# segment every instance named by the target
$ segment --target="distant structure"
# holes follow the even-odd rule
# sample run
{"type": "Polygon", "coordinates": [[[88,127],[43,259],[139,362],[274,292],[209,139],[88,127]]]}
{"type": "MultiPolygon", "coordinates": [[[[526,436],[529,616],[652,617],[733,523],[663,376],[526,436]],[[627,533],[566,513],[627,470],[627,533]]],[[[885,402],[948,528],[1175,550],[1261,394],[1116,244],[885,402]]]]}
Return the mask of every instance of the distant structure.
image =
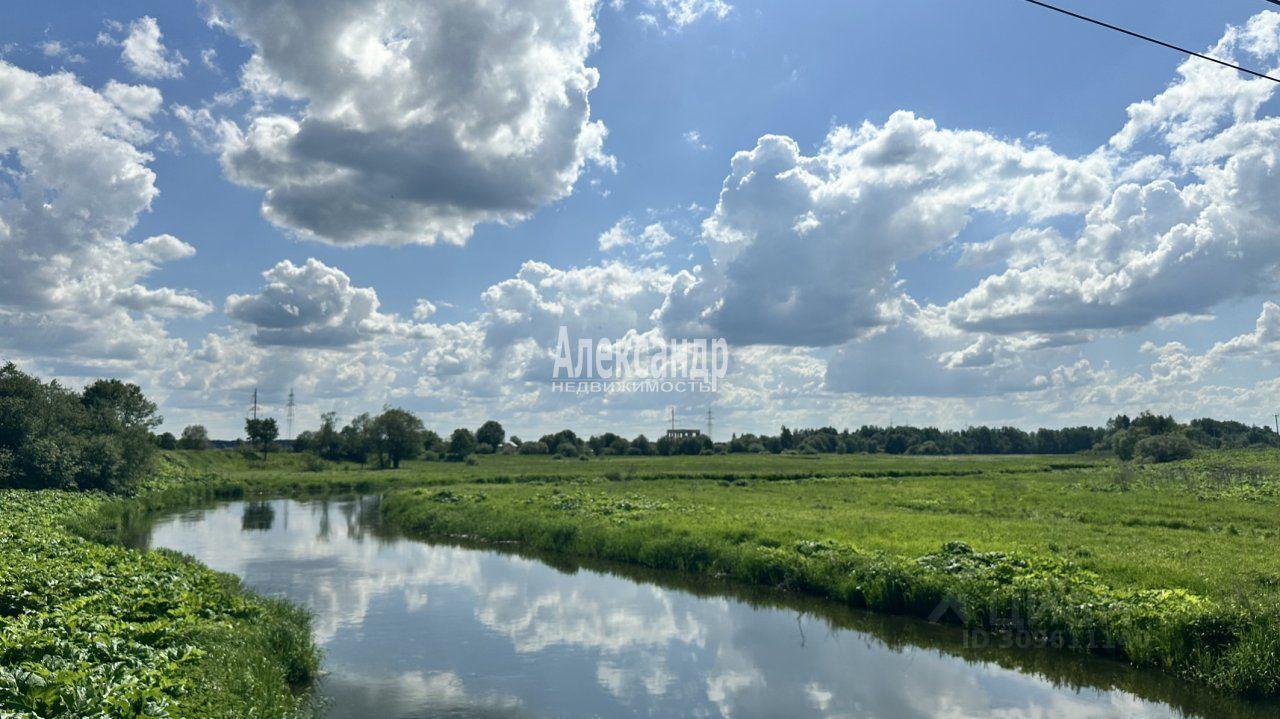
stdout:
{"type": "Polygon", "coordinates": [[[295,399],[294,391],[291,387],[288,397],[287,404],[287,439],[292,441],[294,437],[293,430],[294,423],[295,399]]]}
{"type": "Polygon", "coordinates": [[[670,410],[670,429],[668,429],[666,435],[669,440],[676,441],[681,441],[687,439],[700,437],[702,434],[700,430],[696,429],[680,429],[675,427],[675,410],[673,406],[670,410]]]}
{"type": "Polygon", "coordinates": [[[256,420],[258,417],[259,404],[258,399],[258,390],[255,386],[253,393],[253,397],[251,409],[252,419],[256,420]]]}
{"type": "Polygon", "coordinates": [[[707,426],[706,435],[709,440],[713,440],[712,427],[713,429],[713,420],[712,409],[708,406],[707,415],[707,426]]]}

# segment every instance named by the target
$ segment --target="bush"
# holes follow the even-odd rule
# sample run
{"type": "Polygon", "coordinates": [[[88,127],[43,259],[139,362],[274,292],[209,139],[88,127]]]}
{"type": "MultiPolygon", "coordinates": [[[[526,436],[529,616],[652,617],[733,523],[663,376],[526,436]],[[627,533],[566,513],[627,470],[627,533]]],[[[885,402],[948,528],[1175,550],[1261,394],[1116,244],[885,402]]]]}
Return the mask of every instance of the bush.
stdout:
{"type": "Polygon", "coordinates": [[[303,455],[303,467],[304,471],[313,472],[319,472],[324,471],[329,468],[330,463],[315,453],[308,452],[303,455]]]}
{"type": "Polygon", "coordinates": [[[1135,452],[1137,456],[1147,461],[1159,463],[1188,459],[1194,456],[1195,450],[1189,439],[1179,434],[1167,434],[1145,438],[1136,443],[1135,452]]]}
{"type": "Polygon", "coordinates": [[[518,452],[522,455],[542,455],[549,454],[549,449],[546,443],[539,441],[533,442],[526,442],[519,445],[518,452]]]}

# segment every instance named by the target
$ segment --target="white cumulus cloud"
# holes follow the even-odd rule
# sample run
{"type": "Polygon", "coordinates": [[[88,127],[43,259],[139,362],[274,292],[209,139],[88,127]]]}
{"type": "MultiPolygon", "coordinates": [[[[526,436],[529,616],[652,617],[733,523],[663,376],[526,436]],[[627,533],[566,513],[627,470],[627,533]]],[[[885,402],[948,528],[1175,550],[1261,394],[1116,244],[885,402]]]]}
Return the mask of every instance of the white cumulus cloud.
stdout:
{"type": "Polygon", "coordinates": [[[130,23],[128,33],[120,43],[122,48],[121,59],[134,74],[149,80],[172,79],[181,77],[183,68],[188,63],[181,53],[165,47],[158,22],[150,16],[145,16],[130,23]]]}
{"type": "Polygon", "coordinates": [[[466,0],[424,3],[405,0],[361,0],[333,5],[305,1],[213,0],[214,21],[249,43],[254,53],[242,71],[242,83],[264,107],[243,125],[222,125],[222,161],[229,179],[264,190],[263,213],[270,221],[301,236],[341,244],[464,243],[478,223],[519,221],[547,204],[568,196],[588,162],[612,163],[603,153],[604,125],[592,119],[588,97],[598,82],[598,72],[585,63],[597,41],[593,0],[499,2],[466,0]],[[300,109],[271,110],[273,100],[287,100],[300,109]]]}

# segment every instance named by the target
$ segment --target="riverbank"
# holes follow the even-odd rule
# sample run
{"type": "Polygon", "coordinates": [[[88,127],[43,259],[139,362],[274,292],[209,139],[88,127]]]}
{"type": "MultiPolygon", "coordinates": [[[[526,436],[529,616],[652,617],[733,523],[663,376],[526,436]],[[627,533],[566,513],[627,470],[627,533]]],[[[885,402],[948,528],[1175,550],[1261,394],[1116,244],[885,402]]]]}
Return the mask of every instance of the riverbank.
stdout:
{"type": "Polygon", "coordinates": [[[611,457],[586,460],[489,456],[468,463],[412,462],[393,472],[310,462],[300,455],[272,455],[265,461],[230,452],[166,453],[157,479],[135,496],[0,492],[0,621],[6,625],[0,652],[0,707],[20,707],[30,716],[71,716],[101,710],[111,716],[297,716],[307,711],[305,688],[317,667],[304,613],[245,591],[236,580],[172,555],[124,550],[152,513],[228,499],[382,493],[386,523],[411,536],[496,543],[557,556],[615,561],[831,599],[851,607],[966,624],[974,642],[1022,642],[1113,656],[1231,694],[1280,696],[1280,627],[1267,611],[1280,599],[1280,558],[1272,550],[1280,531],[1280,461],[1269,453],[1212,453],[1187,463],[1124,467],[1080,457],[948,457],[824,456],[611,457]]]}
{"type": "MultiPolygon", "coordinates": [[[[68,524],[91,525],[103,508],[122,501],[103,495],[55,491],[1,490],[0,495],[0,703],[5,717],[207,717],[285,719],[312,715],[308,690],[318,671],[319,657],[312,643],[308,614],[287,603],[262,597],[247,590],[236,577],[215,572],[180,555],[166,552],[141,552],[85,539],[68,529],[68,524]]],[[[155,484],[174,487],[179,479],[155,484]]]]}
{"type": "Polygon", "coordinates": [[[1243,453],[1218,455],[1175,465],[1120,469],[1111,466],[1016,468],[990,459],[984,472],[867,477],[848,470],[848,476],[771,480],[702,480],[629,479],[608,470],[582,473],[580,479],[406,489],[388,493],[383,502],[389,524],[418,537],[456,537],[506,543],[535,550],[719,577],[829,598],[857,608],[963,623],[982,641],[1025,641],[1114,656],[1138,666],[1158,669],[1227,693],[1274,697],[1280,690],[1280,624],[1271,614],[1280,584],[1280,561],[1271,549],[1280,532],[1276,513],[1280,474],[1273,456],[1243,453]]]}

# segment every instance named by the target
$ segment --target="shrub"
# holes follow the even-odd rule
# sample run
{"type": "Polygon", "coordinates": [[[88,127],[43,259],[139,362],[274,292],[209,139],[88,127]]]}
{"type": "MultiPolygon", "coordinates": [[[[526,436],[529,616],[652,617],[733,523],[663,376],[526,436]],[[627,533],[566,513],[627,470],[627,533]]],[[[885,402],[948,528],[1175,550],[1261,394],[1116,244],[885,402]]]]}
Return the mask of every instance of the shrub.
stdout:
{"type": "Polygon", "coordinates": [[[1185,436],[1178,434],[1167,434],[1144,438],[1136,443],[1135,452],[1138,457],[1151,462],[1167,462],[1188,459],[1192,457],[1195,452],[1192,443],[1185,436]]]}
{"type": "Polygon", "coordinates": [[[519,445],[518,452],[522,455],[544,455],[549,453],[549,449],[546,443],[539,441],[533,442],[526,442],[519,445]]]}
{"type": "Polygon", "coordinates": [[[329,467],[329,463],[317,454],[308,452],[303,455],[303,467],[304,471],[313,472],[320,472],[325,470],[329,467]]]}

